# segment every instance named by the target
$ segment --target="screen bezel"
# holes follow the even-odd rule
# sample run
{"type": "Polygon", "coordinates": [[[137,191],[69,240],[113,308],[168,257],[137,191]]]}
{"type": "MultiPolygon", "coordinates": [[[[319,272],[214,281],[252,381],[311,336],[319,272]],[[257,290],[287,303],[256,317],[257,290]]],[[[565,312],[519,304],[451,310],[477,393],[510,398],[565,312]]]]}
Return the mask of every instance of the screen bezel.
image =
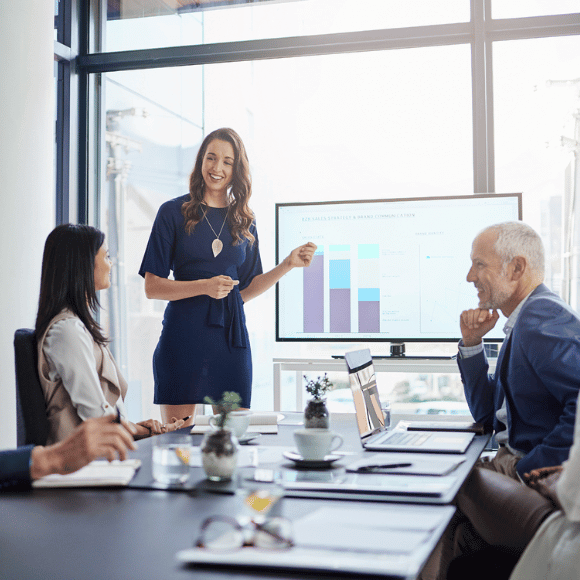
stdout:
{"type": "MultiPolygon", "coordinates": [[[[286,207],[298,207],[352,204],[358,204],[425,201],[438,201],[468,199],[476,199],[500,197],[507,197],[518,198],[518,220],[522,221],[522,192],[516,193],[494,193],[442,196],[413,197],[354,200],[345,200],[310,202],[288,202],[275,204],[275,254],[276,264],[280,264],[279,229],[280,209],[286,207]]],[[[279,282],[275,289],[275,310],[276,342],[287,342],[306,343],[310,342],[321,343],[373,343],[377,342],[390,343],[404,343],[408,342],[423,343],[448,343],[457,342],[461,337],[459,333],[457,337],[432,338],[421,337],[416,339],[407,337],[401,338],[394,337],[358,338],[354,335],[347,338],[318,338],[280,337],[279,302],[279,282]]],[[[498,343],[504,340],[496,337],[488,339],[484,337],[483,342],[498,343]]]]}

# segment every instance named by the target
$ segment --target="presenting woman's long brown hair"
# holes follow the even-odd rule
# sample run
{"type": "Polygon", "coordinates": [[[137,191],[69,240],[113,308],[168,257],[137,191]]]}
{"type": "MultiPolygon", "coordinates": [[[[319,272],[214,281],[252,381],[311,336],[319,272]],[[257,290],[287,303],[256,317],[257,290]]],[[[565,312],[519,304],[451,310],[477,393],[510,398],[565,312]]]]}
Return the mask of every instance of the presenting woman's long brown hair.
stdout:
{"type": "Polygon", "coordinates": [[[198,152],[194,168],[190,176],[189,200],[183,203],[181,210],[185,218],[185,229],[188,234],[192,233],[195,227],[203,218],[203,211],[200,207],[204,197],[205,183],[202,176],[202,163],[208,147],[213,140],[220,140],[230,143],[234,151],[234,161],[232,179],[228,193],[230,200],[230,209],[228,213],[228,223],[235,245],[240,244],[245,237],[252,245],[255,240],[249,229],[254,219],[254,215],[248,204],[251,193],[251,179],[248,159],[244,145],[239,135],[233,130],[229,128],[222,128],[214,131],[206,136],[198,152]]]}

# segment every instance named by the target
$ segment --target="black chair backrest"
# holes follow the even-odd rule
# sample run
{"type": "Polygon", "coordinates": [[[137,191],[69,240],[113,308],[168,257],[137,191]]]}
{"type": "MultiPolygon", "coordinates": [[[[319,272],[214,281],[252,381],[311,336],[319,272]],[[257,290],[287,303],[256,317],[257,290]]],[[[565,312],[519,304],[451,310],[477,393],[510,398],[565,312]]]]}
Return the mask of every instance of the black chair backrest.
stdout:
{"type": "Polygon", "coordinates": [[[48,422],[44,397],[38,375],[37,364],[37,345],[34,330],[25,328],[16,330],[14,338],[16,381],[17,418],[17,445],[33,444],[38,445],[45,445],[48,437],[48,422]]]}

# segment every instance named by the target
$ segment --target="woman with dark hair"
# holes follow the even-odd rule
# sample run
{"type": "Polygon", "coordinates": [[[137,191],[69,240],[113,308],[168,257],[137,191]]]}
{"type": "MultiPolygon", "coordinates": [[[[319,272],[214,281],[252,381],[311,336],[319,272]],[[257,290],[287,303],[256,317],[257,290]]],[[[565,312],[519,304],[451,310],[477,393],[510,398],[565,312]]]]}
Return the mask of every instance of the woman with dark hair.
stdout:
{"type": "Polygon", "coordinates": [[[183,420],[164,426],[158,421],[152,419],[135,424],[129,423],[123,401],[128,387],[107,346],[107,340],[94,317],[99,305],[96,292],[109,287],[111,266],[104,234],[92,226],[65,224],[56,227],[47,238],[43,257],[39,305],[35,328],[38,345],[38,366],[40,382],[45,396],[49,426],[48,444],[58,442],[70,435],[76,426],[88,418],[119,413],[131,428],[136,439],[181,427],[183,420]]]}
{"type": "Polygon", "coordinates": [[[173,416],[194,416],[196,404],[203,403],[206,395],[217,401],[225,390],[240,393],[243,407],[249,408],[251,399],[252,365],[249,340],[245,322],[244,303],[264,292],[294,267],[309,266],[316,248],[312,242],[298,247],[276,267],[263,274],[254,215],[248,205],[251,194],[251,180],[247,155],[241,138],[233,129],[223,128],[210,133],[201,144],[190,180],[189,194],[170,200],[161,206],[157,215],[139,273],[145,278],[145,291],[148,298],[167,300],[162,332],[153,359],[155,386],[154,402],[161,405],[162,419],[173,416]],[[168,279],[171,270],[175,279],[168,279]]]}

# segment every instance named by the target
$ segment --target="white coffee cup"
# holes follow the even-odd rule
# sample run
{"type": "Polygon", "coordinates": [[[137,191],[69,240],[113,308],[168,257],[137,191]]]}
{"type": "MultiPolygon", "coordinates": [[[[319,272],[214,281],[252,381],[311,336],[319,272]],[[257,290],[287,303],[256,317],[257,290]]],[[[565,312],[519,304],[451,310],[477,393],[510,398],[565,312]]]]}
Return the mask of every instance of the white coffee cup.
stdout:
{"type": "Polygon", "coordinates": [[[343,438],[339,435],[327,429],[319,428],[307,428],[294,431],[294,438],[299,454],[306,460],[323,460],[330,452],[339,448],[343,442],[343,438]]]}
{"type": "MultiPolygon", "coordinates": [[[[245,434],[250,423],[251,416],[252,412],[248,410],[242,410],[240,411],[234,411],[230,412],[225,423],[224,428],[231,429],[235,436],[239,439],[245,434]]],[[[214,414],[209,420],[210,426],[214,429],[218,429],[216,423],[218,416],[214,414]]]]}

